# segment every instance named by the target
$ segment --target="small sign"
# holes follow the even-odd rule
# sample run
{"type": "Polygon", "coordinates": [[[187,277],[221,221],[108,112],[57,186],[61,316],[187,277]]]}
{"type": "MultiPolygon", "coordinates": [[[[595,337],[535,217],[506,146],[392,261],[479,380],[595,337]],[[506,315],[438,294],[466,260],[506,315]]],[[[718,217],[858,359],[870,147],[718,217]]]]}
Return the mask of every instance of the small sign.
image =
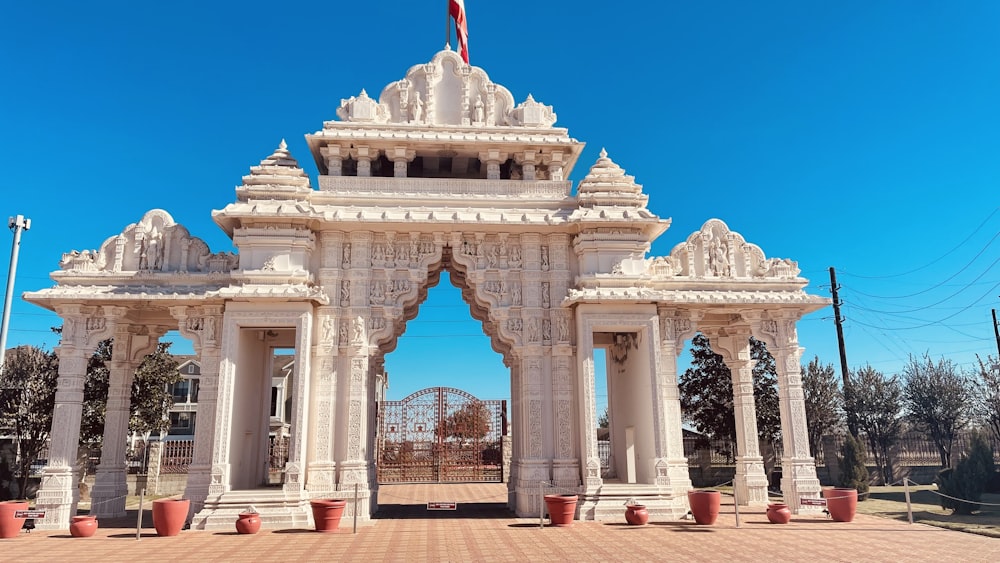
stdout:
{"type": "Polygon", "coordinates": [[[827,502],[825,498],[800,498],[800,505],[805,506],[826,506],[827,502]]]}
{"type": "Polygon", "coordinates": [[[451,501],[435,501],[427,503],[427,510],[457,510],[457,502],[451,501]]]}
{"type": "Polygon", "coordinates": [[[14,512],[14,518],[37,519],[41,519],[45,518],[46,512],[43,510],[19,510],[14,512]]]}

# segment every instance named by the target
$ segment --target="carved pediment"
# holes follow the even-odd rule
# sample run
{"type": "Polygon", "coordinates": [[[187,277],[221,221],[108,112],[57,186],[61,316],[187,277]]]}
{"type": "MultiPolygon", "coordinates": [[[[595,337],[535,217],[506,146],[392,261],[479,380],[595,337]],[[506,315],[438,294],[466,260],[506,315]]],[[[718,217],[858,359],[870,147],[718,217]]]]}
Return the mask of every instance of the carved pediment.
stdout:
{"type": "Polygon", "coordinates": [[[529,95],[525,101],[515,106],[514,99],[508,89],[491,81],[484,69],[466,64],[455,51],[445,50],[437,53],[430,62],[411,67],[402,79],[388,84],[375,101],[363,89],[359,95],[342,100],[336,114],[341,121],[355,123],[400,124],[419,126],[457,126],[484,127],[507,126],[541,128],[551,128],[557,117],[552,108],[536,101],[529,95]]]}
{"type": "Polygon", "coordinates": [[[698,231],[689,236],[686,241],[674,247],[669,256],[652,258],[647,261],[647,271],[654,276],[667,277],[687,277],[699,279],[723,278],[734,279],[797,279],[800,270],[796,262],[788,259],[766,258],[760,247],[745,241],[742,235],[729,229],[725,223],[717,219],[711,219],[698,231]]]}
{"type": "Polygon", "coordinates": [[[206,243],[199,238],[191,236],[186,228],[176,223],[166,211],[157,209],[147,212],[139,222],[129,225],[118,235],[108,238],[98,250],[73,251],[63,254],[59,267],[67,272],[82,273],[167,272],[229,272],[238,266],[238,256],[228,252],[212,253],[206,243]]]}

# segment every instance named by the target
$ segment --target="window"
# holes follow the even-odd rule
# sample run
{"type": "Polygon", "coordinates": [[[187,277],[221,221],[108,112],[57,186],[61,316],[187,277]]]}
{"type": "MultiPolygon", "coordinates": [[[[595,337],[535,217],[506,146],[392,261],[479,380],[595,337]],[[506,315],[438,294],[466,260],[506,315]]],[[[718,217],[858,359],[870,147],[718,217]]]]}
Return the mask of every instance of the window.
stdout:
{"type": "Polygon", "coordinates": [[[172,412],[170,415],[170,425],[169,434],[174,435],[193,435],[195,428],[195,421],[196,413],[192,412],[172,412]]]}
{"type": "Polygon", "coordinates": [[[191,380],[187,379],[183,379],[171,385],[171,393],[174,403],[187,403],[190,390],[190,386],[191,380]]]}
{"type": "Polygon", "coordinates": [[[198,403],[198,398],[200,386],[200,379],[191,379],[191,385],[189,403],[198,403]]]}

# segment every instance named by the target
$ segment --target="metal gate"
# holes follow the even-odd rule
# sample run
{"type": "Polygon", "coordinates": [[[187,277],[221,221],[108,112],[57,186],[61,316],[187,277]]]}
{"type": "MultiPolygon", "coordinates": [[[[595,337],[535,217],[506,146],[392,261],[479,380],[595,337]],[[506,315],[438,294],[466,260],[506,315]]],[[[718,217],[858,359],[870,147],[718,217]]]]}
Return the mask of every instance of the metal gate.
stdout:
{"type": "Polygon", "coordinates": [[[420,482],[503,482],[502,436],[506,433],[506,401],[496,400],[482,401],[463,391],[454,388],[434,387],[415,392],[401,401],[384,401],[379,411],[378,460],[377,470],[379,483],[420,482]]]}

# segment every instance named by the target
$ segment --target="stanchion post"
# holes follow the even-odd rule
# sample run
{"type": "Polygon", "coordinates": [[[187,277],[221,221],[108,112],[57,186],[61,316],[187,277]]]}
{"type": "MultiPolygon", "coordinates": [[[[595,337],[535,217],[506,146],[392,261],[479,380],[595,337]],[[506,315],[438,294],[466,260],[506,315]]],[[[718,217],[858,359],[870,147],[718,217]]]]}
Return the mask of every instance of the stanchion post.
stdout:
{"type": "Polygon", "coordinates": [[[912,526],[913,522],[912,509],[911,503],[910,494],[908,483],[908,478],[904,477],[903,481],[904,487],[904,493],[906,502],[907,510],[908,521],[912,526]]]}
{"type": "Polygon", "coordinates": [[[538,487],[539,513],[539,527],[542,528],[544,527],[544,510],[545,506],[544,501],[544,482],[539,480],[538,487]]]}
{"type": "Polygon", "coordinates": [[[136,532],[136,539],[138,542],[141,538],[142,519],[143,513],[143,508],[145,488],[140,489],[140,490],[136,532]]]}
{"type": "Polygon", "coordinates": [[[739,528],[741,527],[740,520],[739,505],[737,493],[737,488],[735,482],[733,482],[733,494],[735,514],[736,523],[736,527],[739,528]]]}
{"type": "Polygon", "coordinates": [[[355,482],[354,487],[354,499],[353,522],[353,533],[356,534],[357,532],[358,505],[359,499],[359,484],[355,482]]]}

